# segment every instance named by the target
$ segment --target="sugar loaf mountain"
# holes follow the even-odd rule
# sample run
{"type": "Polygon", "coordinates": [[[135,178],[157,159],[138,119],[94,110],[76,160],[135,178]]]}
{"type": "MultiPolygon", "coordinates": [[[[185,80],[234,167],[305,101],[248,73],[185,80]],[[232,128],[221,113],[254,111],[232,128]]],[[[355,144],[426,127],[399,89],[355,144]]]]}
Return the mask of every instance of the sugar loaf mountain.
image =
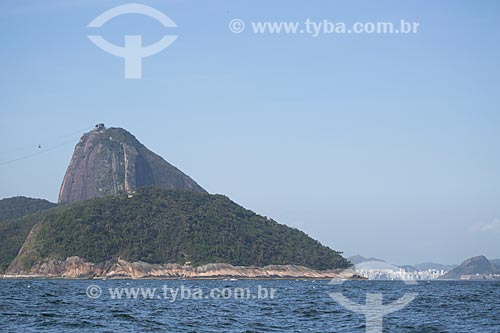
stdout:
{"type": "Polygon", "coordinates": [[[5,277],[18,276],[48,276],[74,278],[154,278],[208,278],[227,277],[260,278],[299,277],[310,278],[356,278],[355,272],[348,269],[352,265],[340,253],[325,246],[300,231],[259,215],[238,205],[225,196],[210,194],[191,178],[140,143],[133,135],[121,128],[107,128],[100,124],[90,132],[83,135],[77,144],[61,186],[58,205],[38,198],[17,197],[0,200],[0,271],[5,277]]]}

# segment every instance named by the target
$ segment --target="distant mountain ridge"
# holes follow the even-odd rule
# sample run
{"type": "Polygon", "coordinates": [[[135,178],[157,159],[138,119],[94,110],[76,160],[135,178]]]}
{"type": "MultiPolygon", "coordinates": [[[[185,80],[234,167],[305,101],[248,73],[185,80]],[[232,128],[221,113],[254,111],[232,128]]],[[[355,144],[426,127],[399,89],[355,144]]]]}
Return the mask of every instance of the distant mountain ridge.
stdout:
{"type": "Polygon", "coordinates": [[[371,257],[372,258],[366,258],[358,254],[359,255],[352,256],[347,259],[352,262],[354,265],[369,261],[378,261],[385,262],[385,261],[380,259],[371,257]]]}
{"type": "Polygon", "coordinates": [[[496,266],[500,268],[500,259],[489,259],[490,262],[496,266]]]}
{"type": "Polygon", "coordinates": [[[441,270],[448,271],[456,267],[458,265],[449,265],[437,263],[429,262],[425,262],[423,263],[412,265],[415,269],[420,270],[427,270],[431,269],[436,270],[441,270]]]}
{"type": "Polygon", "coordinates": [[[463,262],[458,266],[451,270],[446,274],[440,277],[440,279],[461,279],[462,276],[472,275],[493,274],[500,274],[500,268],[489,261],[485,256],[481,255],[482,256],[476,256],[468,259],[463,262]]]}
{"type": "Polygon", "coordinates": [[[348,258],[358,269],[378,269],[397,270],[402,268],[409,272],[416,271],[439,270],[448,271],[452,269],[458,265],[447,265],[436,263],[428,262],[412,265],[395,265],[381,259],[370,257],[372,258],[367,258],[362,256],[358,254],[359,255],[352,256],[348,258]]]}
{"type": "Polygon", "coordinates": [[[367,261],[355,265],[356,270],[390,270],[397,271],[401,268],[399,266],[393,265],[383,261],[367,261]]]}
{"type": "Polygon", "coordinates": [[[121,128],[107,128],[102,124],[98,124],[95,129],[88,133],[84,134],[75,148],[60,189],[58,202],[67,203],[118,194],[124,192],[131,192],[139,188],[147,186],[154,186],[169,189],[186,189],[206,193],[204,189],[188,176],[140,143],[132,134],[121,128]]]}

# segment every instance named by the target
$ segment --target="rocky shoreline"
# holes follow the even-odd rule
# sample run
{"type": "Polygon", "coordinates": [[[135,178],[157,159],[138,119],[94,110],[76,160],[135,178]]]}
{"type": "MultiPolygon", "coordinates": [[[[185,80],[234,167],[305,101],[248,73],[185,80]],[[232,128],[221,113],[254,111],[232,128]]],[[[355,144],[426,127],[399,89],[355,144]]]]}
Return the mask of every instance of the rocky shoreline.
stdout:
{"type": "Polygon", "coordinates": [[[208,264],[196,267],[176,264],[152,264],[144,262],[131,262],[120,259],[97,263],[88,262],[78,257],[70,257],[63,260],[51,259],[41,263],[37,263],[27,270],[14,263],[8,268],[2,278],[53,278],[76,279],[197,279],[216,279],[227,278],[250,279],[334,279],[342,280],[353,279],[365,279],[351,269],[343,270],[329,270],[319,271],[296,265],[271,265],[263,267],[239,266],[233,266],[229,264],[219,263],[208,264]]]}

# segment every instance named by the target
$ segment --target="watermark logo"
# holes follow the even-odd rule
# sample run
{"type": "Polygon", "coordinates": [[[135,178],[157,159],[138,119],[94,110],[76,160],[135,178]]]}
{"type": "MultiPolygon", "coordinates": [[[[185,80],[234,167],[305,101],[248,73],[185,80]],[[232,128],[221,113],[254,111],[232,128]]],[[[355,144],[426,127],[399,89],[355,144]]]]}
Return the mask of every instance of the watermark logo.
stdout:
{"type": "Polygon", "coordinates": [[[240,33],[244,31],[245,27],[245,23],[241,19],[237,19],[237,18],[230,21],[228,26],[230,31],[233,33],[240,33]]]}
{"type": "MultiPolygon", "coordinates": [[[[381,293],[367,293],[365,304],[359,304],[345,297],[342,293],[337,292],[335,293],[329,293],[330,297],[343,307],[348,310],[365,316],[366,325],[365,325],[367,333],[383,333],[383,317],[391,313],[401,310],[414,300],[419,295],[416,293],[405,293],[402,297],[391,303],[385,304],[383,302],[383,298],[381,293]]],[[[404,280],[403,282],[407,285],[415,285],[418,283],[414,280],[404,280]]],[[[329,284],[336,285],[343,283],[343,281],[333,279],[329,284]]]]}
{"type": "MultiPolygon", "coordinates": [[[[142,47],[142,35],[125,35],[125,40],[124,47],[113,44],[109,42],[99,35],[88,35],[88,37],[96,46],[113,55],[124,58],[125,64],[125,79],[138,79],[142,78],[142,59],[151,56],[160,52],[173,43],[177,39],[177,35],[166,35],[157,42],[151,45],[142,47]]],[[[126,4],[109,9],[94,19],[87,27],[96,28],[100,27],[115,17],[126,14],[142,14],[153,18],[160,22],[163,26],[169,28],[177,26],[173,20],[163,13],[156,9],[142,4],[126,4]]]]}
{"type": "MultiPolygon", "coordinates": [[[[355,22],[351,23],[340,21],[335,21],[330,19],[314,20],[308,18],[303,21],[252,21],[248,22],[249,32],[258,35],[266,34],[273,35],[303,35],[315,38],[319,36],[350,34],[363,34],[406,35],[417,34],[419,30],[420,22],[410,21],[402,19],[397,22],[387,21],[375,21],[355,22]]],[[[229,31],[233,33],[238,34],[245,30],[246,24],[242,19],[234,18],[228,24],[229,31]]]]}
{"type": "Polygon", "coordinates": [[[101,288],[97,285],[89,285],[86,290],[86,293],[89,298],[93,299],[97,299],[101,296],[102,292],[101,288]]]}
{"type": "Polygon", "coordinates": [[[277,289],[273,288],[269,288],[259,285],[252,287],[230,287],[206,289],[181,285],[178,287],[171,287],[164,285],[160,288],[138,287],[111,287],[102,289],[100,286],[94,284],[86,286],[86,296],[91,299],[97,299],[104,297],[114,300],[143,299],[151,299],[164,300],[169,302],[173,302],[187,300],[255,300],[274,299],[277,294],[277,289]]]}

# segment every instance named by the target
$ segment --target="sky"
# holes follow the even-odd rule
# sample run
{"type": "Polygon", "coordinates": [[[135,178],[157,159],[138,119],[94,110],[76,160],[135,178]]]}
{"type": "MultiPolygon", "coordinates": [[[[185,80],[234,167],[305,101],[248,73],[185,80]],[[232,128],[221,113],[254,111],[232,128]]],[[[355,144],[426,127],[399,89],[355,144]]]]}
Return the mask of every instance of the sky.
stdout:
{"type": "Polygon", "coordinates": [[[209,192],[223,194],[247,208],[298,229],[347,255],[375,256],[396,264],[412,264],[429,261],[452,264],[478,254],[500,259],[500,47],[498,42],[500,5],[497,1],[246,1],[140,1],[168,15],[178,26],[167,28],[151,17],[131,13],[114,18],[99,28],[88,28],[88,24],[104,11],[127,2],[110,0],[38,1],[1,1],[0,14],[0,198],[22,195],[55,201],[67,166],[79,137],[97,123],[127,129],[149,148],[192,177],[209,192]],[[253,33],[251,22],[302,22],[306,20],[344,22],[419,21],[417,34],[282,34],[253,33]],[[123,45],[125,35],[142,35],[143,45],[153,44],[167,34],[177,35],[177,41],[161,52],[142,60],[142,79],[124,79],[124,59],[106,53],[86,37],[97,34],[117,45],[123,45]],[[243,19],[245,31],[233,34],[228,26],[232,19],[243,19]]]}

